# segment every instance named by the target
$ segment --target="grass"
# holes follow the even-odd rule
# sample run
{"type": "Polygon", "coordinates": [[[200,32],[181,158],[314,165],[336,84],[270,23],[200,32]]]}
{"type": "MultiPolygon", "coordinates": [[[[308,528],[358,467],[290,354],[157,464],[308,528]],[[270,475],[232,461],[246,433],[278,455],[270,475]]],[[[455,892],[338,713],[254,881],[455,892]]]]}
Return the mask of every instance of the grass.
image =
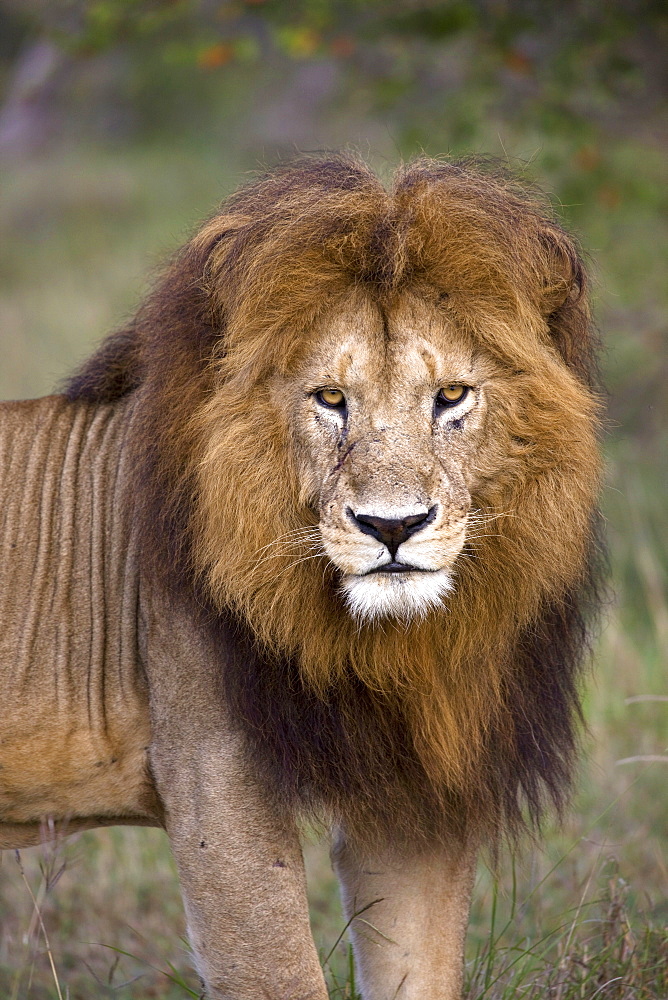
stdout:
{"type": "Polygon", "coordinates": [[[493,906],[489,940],[476,954],[469,971],[468,996],[477,999],[509,1000],[520,995],[535,999],[553,996],[557,1000],[579,1000],[603,995],[616,1000],[650,999],[663,996],[668,985],[667,972],[668,951],[665,933],[651,922],[637,919],[627,908],[628,884],[619,875],[616,863],[611,860],[603,869],[598,882],[602,883],[598,892],[591,893],[593,879],[588,879],[582,893],[573,907],[562,914],[561,922],[544,931],[543,935],[518,936],[516,922],[518,903],[513,898],[511,914],[499,932],[496,928],[496,897],[493,906]]]}
{"type": "MultiPolygon", "coordinates": [[[[616,596],[608,611],[585,704],[590,731],[577,795],[563,828],[547,830],[544,845],[501,860],[499,880],[481,864],[472,908],[467,958],[467,989],[470,1000],[500,1000],[520,996],[561,1000],[664,1000],[668,996],[666,926],[668,918],[667,714],[664,662],[668,639],[668,542],[660,456],[667,446],[660,419],[667,373],[660,323],[666,308],[656,266],[668,243],[663,188],[656,184],[657,156],[618,146],[613,148],[605,177],[591,177],[571,164],[544,170],[596,258],[599,275],[598,315],[611,347],[605,363],[612,392],[609,479],[604,495],[616,596]]],[[[179,152],[144,148],[115,153],[91,149],[64,151],[6,173],[0,221],[5,237],[1,244],[3,357],[0,393],[19,397],[48,391],[87,351],[92,340],[117,324],[139,298],[149,269],[241,178],[237,163],[183,148],[179,152]]],[[[118,828],[87,833],[58,845],[0,856],[0,996],[15,1000],[82,1000],[91,996],[171,1000],[197,995],[197,981],[191,970],[174,865],[161,831],[118,828]]],[[[346,938],[335,944],[344,926],[325,845],[307,845],[313,931],[328,966],[332,998],[355,1000],[354,974],[346,938]]]]}

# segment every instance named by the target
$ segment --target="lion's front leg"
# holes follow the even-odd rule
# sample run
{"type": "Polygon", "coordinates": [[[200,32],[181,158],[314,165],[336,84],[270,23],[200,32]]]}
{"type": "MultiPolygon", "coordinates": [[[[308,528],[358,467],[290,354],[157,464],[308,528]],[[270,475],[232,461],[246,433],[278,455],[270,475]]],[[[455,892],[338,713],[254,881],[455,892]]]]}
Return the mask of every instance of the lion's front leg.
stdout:
{"type": "Polygon", "coordinates": [[[199,973],[205,982],[207,1000],[327,1000],[327,992],[309,925],[303,859],[295,821],[277,807],[270,792],[257,775],[243,739],[221,696],[216,670],[216,650],[190,609],[153,591],[144,605],[145,635],[143,651],[150,687],[153,737],[150,750],[151,771],[164,809],[165,824],[178,868],[191,940],[199,973]]]}
{"type": "Polygon", "coordinates": [[[354,953],[364,1000],[459,1000],[462,986],[464,943],[477,853],[472,848],[432,849],[421,853],[399,855],[395,852],[383,858],[374,858],[357,851],[340,836],[333,851],[334,865],[340,881],[345,912],[351,923],[354,953]]]}
{"type": "Polygon", "coordinates": [[[154,766],[157,783],[166,808],[166,825],[179,872],[191,943],[209,1000],[326,1000],[327,994],[309,925],[302,854],[295,825],[280,818],[225,735],[218,739],[211,734],[179,747],[155,745],[154,766]]]}

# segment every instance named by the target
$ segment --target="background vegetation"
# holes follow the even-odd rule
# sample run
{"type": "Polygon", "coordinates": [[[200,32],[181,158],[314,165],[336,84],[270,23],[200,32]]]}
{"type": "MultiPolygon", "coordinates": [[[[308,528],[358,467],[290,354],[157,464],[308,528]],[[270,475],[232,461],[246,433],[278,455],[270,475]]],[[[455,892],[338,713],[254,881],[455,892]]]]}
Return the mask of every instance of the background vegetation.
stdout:
{"type": "MultiPolygon", "coordinates": [[[[549,830],[545,846],[501,861],[498,885],[482,864],[471,924],[468,974],[471,997],[637,998],[666,999],[668,694],[663,667],[668,640],[666,473],[667,438],[666,261],[668,247],[666,73],[668,26],[662,5],[643,0],[561,0],[226,0],[0,0],[1,335],[0,391],[17,398],[48,391],[140,298],[152,266],[252,170],[297,150],[354,145],[382,171],[423,150],[433,156],[477,152],[501,157],[548,191],[593,258],[597,318],[607,346],[604,364],[610,395],[605,494],[614,586],[587,696],[588,751],[572,813],[561,830],[549,830]]],[[[0,864],[0,996],[12,998],[179,998],[195,995],[173,865],[161,832],[120,829],[91,833],[52,849],[5,853],[0,864]]],[[[322,845],[307,849],[313,879],[313,923],[325,957],[344,928],[322,845]]],[[[333,997],[355,996],[344,941],[329,961],[333,997]]]]}

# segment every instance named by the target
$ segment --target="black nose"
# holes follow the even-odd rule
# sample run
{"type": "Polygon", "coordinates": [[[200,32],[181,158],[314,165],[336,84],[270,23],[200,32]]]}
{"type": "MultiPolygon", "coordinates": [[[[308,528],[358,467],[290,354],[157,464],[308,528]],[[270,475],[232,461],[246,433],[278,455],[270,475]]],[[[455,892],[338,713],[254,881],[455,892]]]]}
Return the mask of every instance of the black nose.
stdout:
{"type": "Polygon", "coordinates": [[[351,519],[363,533],[371,535],[388,547],[391,556],[394,561],[398,547],[412,535],[434,520],[437,505],[433,505],[427,513],[410,516],[400,519],[389,519],[360,513],[356,514],[348,507],[348,514],[351,519]]]}

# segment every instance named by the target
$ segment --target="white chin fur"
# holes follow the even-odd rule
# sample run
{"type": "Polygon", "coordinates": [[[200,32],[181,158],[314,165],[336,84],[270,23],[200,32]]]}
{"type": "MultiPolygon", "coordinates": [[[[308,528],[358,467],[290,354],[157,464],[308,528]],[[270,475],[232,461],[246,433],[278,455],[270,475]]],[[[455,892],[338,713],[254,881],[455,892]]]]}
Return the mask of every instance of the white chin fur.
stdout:
{"type": "Polygon", "coordinates": [[[428,612],[443,606],[443,597],[453,589],[451,575],[443,569],[435,572],[394,573],[372,573],[364,576],[348,575],[343,579],[341,588],[351,614],[360,621],[371,621],[383,618],[393,618],[408,621],[416,617],[425,617],[428,612]]]}

